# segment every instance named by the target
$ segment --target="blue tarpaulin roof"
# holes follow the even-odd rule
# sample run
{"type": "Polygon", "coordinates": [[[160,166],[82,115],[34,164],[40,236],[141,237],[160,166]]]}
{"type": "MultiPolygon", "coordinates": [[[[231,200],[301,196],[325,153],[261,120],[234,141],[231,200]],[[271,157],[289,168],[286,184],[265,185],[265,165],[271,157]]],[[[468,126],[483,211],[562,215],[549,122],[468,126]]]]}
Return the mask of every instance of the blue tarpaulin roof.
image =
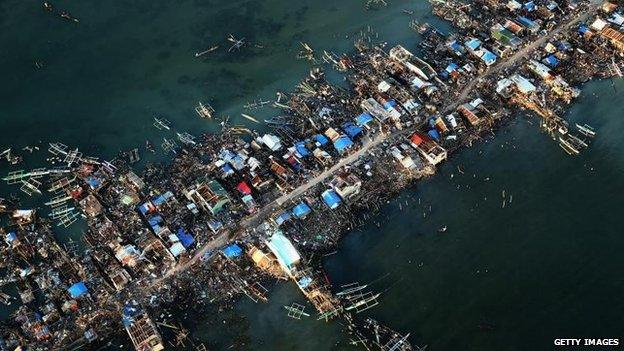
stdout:
{"type": "Polygon", "coordinates": [[[225,175],[233,174],[234,172],[233,168],[231,167],[229,163],[227,163],[223,165],[221,169],[225,175]]]}
{"type": "Polygon", "coordinates": [[[589,29],[586,25],[582,24],[579,27],[579,32],[580,34],[584,34],[589,31],[589,29]]]}
{"type": "Polygon", "coordinates": [[[89,176],[86,180],[86,181],[90,186],[91,188],[96,189],[100,186],[101,182],[99,179],[92,176],[89,176]]]}
{"type": "Polygon", "coordinates": [[[303,203],[301,203],[294,207],[292,211],[295,216],[299,218],[303,218],[304,217],[311,212],[311,210],[309,206],[305,203],[301,202],[303,203]]]}
{"type": "Polygon", "coordinates": [[[462,53],[464,51],[462,46],[458,43],[455,40],[454,42],[450,44],[451,49],[459,53],[462,53]]]}
{"type": "Polygon", "coordinates": [[[289,212],[283,211],[280,215],[279,214],[275,220],[275,221],[278,226],[282,225],[285,222],[291,219],[291,216],[289,212]]]}
{"type": "Polygon", "coordinates": [[[555,54],[551,55],[550,55],[545,58],[544,58],[543,62],[547,65],[553,68],[558,66],[560,62],[558,58],[553,55],[555,54]]]}
{"type": "Polygon", "coordinates": [[[357,126],[350,122],[346,122],[348,123],[344,123],[342,128],[349,137],[353,139],[357,136],[362,133],[362,128],[357,126]]]}
{"type": "Polygon", "coordinates": [[[330,142],[329,141],[328,138],[321,134],[317,134],[316,136],[315,134],[315,139],[321,146],[325,145],[330,142]]]}
{"type": "Polygon", "coordinates": [[[139,314],[141,310],[140,306],[134,303],[130,303],[125,306],[124,306],[123,310],[122,321],[125,327],[127,327],[134,323],[134,317],[139,314]]]}
{"type": "Polygon", "coordinates": [[[483,53],[482,60],[488,64],[490,64],[496,61],[497,56],[493,53],[487,50],[483,53]]]}
{"type": "Polygon", "coordinates": [[[322,194],[322,198],[326,205],[331,209],[338,207],[341,202],[341,198],[340,197],[333,189],[325,190],[322,194]]]}
{"type": "Polygon", "coordinates": [[[524,4],[524,8],[528,10],[530,12],[535,10],[536,8],[535,2],[531,1],[524,4]]]}
{"type": "Polygon", "coordinates": [[[223,252],[226,257],[231,258],[236,257],[241,255],[243,251],[241,247],[236,244],[233,244],[223,249],[223,252]]]}
{"type": "Polygon", "coordinates": [[[162,195],[160,195],[158,196],[152,200],[152,203],[156,206],[158,206],[164,203],[165,203],[166,200],[164,196],[162,195]]]}
{"type": "Polygon", "coordinates": [[[523,16],[519,16],[517,19],[520,24],[526,27],[530,28],[534,28],[536,25],[537,24],[533,21],[523,16]]]}
{"type": "Polygon", "coordinates": [[[181,229],[178,229],[177,235],[180,240],[180,241],[185,248],[187,248],[191,246],[195,241],[195,240],[190,232],[188,233],[185,232],[184,229],[180,228],[181,229]]]}
{"type": "Polygon", "coordinates": [[[356,124],[359,126],[364,126],[373,121],[373,117],[367,112],[365,112],[356,117],[356,124]]]}
{"type": "Polygon", "coordinates": [[[139,207],[140,212],[144,215],[146,215],[150,210],[150,204],[148,201],[140,206],[139,207]]]}
{"type": "Polygon", "coordinates": [[[557,48],[561,51],[568,51],[572,49],[572,47],[570,43],[565,41],[561,41],[557,43],[557,48]]]}
{"type": "Polygon", "coordinates": [[[352,141],[349,137],[345,135],[341,135],[339,138],[334,141],[334,146],[338,152],[342,153],[352,146],[353,146],[353,142],[352,141]]]}
{"type": "Polygon", "coordinates": [[[149,218],[148,223],[152,226],[157,225],[163,222],[163,218],[159,215],[152,216],[154,217],[149,218]]]}
{"type": "Polygon", "coordinates": [[[297,153],[299,153],[300,156],[305,157],[309,155],[309,151],[306,147],[304,143],[305,142],[297,142],[295,145],[295,146],[297,153]]]}
{"type": "Polygon", "coordinates": [[[11,242],[15,241],[17,238],[17,236],[15,232],[8,232],[6,236],[6,241],[10,243],[11,242]]]}
{"type": "Polygon", "coordinates": [[[383,105],[386,110],[390,110],[397,106],[397,102],[394,100],[390,100],[386,102],[383,105]]]}
{"type": "Polygon", "coordinates": [[[88,293],[88,290],[84,282],[79,282],[72,285],[72,286],[68,288],[68,292],[69,292],[71,297],[73,298],[77,298],[88,293]]]}
{"type": "Polygon", "coordinates": [[[477,50],[481,44],[480,40],[476,39],[472,39],[465,42],[465,46],[474,51],[475,50],[477,50]]]}
{"type": "Polygon", "coordinates": [[[306,277],[301,278],[298,282],[298,285],[303,288],[305,288],[309,286],[312,282],[312,280],[311,278],[306,276],[306,277]]]}
{"type": "Polygon", "coordinates": [[[431,129],[428,133],[428,134],[431,138],[435,140],[439,140],[440,138],[440,136],[437,130],[435,129],[431,129]]]}
{"type": "Polygon", "coordinates": [[[458,69],[458,65],[454,63],[450,63],[446,68],[446,71],[450,73],[458,69]]]}

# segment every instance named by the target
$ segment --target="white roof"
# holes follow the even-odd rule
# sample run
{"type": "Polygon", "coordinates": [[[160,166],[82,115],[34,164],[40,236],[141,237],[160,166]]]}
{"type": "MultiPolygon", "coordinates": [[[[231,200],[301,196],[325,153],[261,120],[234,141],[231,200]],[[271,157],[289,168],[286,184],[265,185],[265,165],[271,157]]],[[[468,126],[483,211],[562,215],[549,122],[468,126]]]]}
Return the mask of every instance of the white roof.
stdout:
{"type": "Polygon", "coordinates": [[[290,273],[293,266],[299,262],[301,258],[298,252],[287,237],[285,237],[280,231],[274,233],[270,239],[266,244],[275,256],[282,267],[286,272],[290,273]]]}
{"type": "Polygon", "coordinates": [[[176,243],[172,245],[169,249],[169,250],[175,258],[186,251],[184,247],[180,242],[176,242],[176,243]]]}
{"type": "Polygon", "coordinates": [[[607,22],[606,22],[600,18],[597,18],[591,25],[590,27],[595,30],[600,31],[606,27],[607,26],[607,22]]]}
{"type": "Polygon", "coordinates": [[[383,81],[379,83],[377,87],[378,91],[383,92],[387,92],[391,87],[391,85],[385,81],[383,81]]]}
{"type": "Polygon", "coordinates": [[[278,151],[281,147],[280,139],[276,136],[271,134],[265,134],[262,138],[263,143],[270,149],[273,151],[278,151]]]}

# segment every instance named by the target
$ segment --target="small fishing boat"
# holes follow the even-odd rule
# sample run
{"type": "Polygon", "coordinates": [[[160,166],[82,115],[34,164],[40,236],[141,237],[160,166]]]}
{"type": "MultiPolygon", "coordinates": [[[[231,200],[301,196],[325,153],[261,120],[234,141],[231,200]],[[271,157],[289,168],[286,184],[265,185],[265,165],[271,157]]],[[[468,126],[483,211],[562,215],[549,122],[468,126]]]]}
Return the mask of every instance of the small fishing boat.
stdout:
{"type": "Polygon", "coordinates": [[[441,227],[438,230],[439,233],[443,233],[447,231],[447,226],[445,225],[441,227]]]}
{"type": "Polygon", "coordinates": [[[200,57],[209,53],[216,51],[219,47],[218,45],[215,45],[201,52],[199,52],[195,53],[195,57],[200,57]]]}
{"type": "Polygon", "coordinates": [[[586,136],[590,137],[594,137],[596,134],[593,128],[587,124],[582,125],[576,124],[576,126],[580,133],[586,136]]]}

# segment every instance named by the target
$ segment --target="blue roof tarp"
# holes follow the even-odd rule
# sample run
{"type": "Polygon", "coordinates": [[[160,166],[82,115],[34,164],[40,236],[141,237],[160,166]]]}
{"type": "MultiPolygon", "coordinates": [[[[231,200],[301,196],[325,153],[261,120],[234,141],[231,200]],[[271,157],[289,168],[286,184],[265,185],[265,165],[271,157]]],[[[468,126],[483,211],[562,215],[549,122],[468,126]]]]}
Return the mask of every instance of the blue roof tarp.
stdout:
{"type": "Polygon", "coordinates": [[[10,243],[16,240],[17,238],[17,236],[15,232],[9,232],[6,236],[6,242],[9,243],[10,243]]]}
{"type": "Polygon", "coordinates": [[[302,218],[309,214],[311,211],[310,207],[305,203],[302,202],[293,208],[292,213],[298,218],[302,218]]]}
{"type": "Polygon", "coordinates": [[[124,306],[123,310],[122,321],[125,327],[127,327],[133,324],[134,322],[134,317],[139,314],[141,311],[141,307],[133,303],[130,303],[125,306],[124,306]]]}
{"type": "Polygon", "coordinates": [[[431,116],[428,120],[428,122],[429,126],[433,128],[435,126],[437,118],[435,116],[431,116]]]}
{"type": "Polygon", "coordinates": [[[356,117],[356,124],[359,126],[364,126],[373,121],[373,117],[370,113],[366,112],[363,113],[356,117]]]}
{"type": "Polygon", "coordinates": [[[431,129],[428,133],[428,134],[431,138],[435,140],[439,140],[440,138],[439,132],[435,129],[431,129]]]}
{"type": "Polygon", "coordinates": [[[353,142],[352,141],[349,137],[345,135],[341,135],[339,138],[334,141],[334,146],[336,150],[340,153],[344,152],[348,149],[353,146],[353,142]]]}
{"type": "Polygon", "coordinates": [[[481,43],[480,40],[476,39],[472,39],[465,42],[465,46],[471,50],[476,50],[480,47],[481,43]]]}
{"type": "Polygon", "coordinates": [[[224,254],[227,258],[232,258],[237,257],[241,255],[243,251],[241,247],[236,244],[231,244],[233,245],[228,246],[222,250],[224,254]]]}
{"type": "Polygon", "coordinates": [[[298,285],[303,288],[305,289],[306,288],[311,284],[313,280],[309,277],[306,277],[308,276],[302,278],[298,281],[298,285]]]}
{"type": "Polygon", "coordinates": [[[572,49],[572,45],[569,42],[565,41],[561,41],[557,43],[557,47],[559,51],[568,51],[572,49]]]}
{"type": "Polygon", "coordinates": [[[523,16],[519,16],[517,19],[520,24],[528,28],[532,28],[536,27],[536,23],[533,21],[523,16]]]}
{"type": "Polygon", "coordinates": [[[338,207],[341,202],[342,201],[340,197],[333,189],[329,189],[329,190],[324,191],[321,196],[326,205],[331,209],[334,209],[338,207]]]}
{"type": "Polygon", "coordinates": [[[151,226],[154,226],[159,224],[163,222],[163,218],[159,215],[154,215],[156,216],[150,217],[148,221],[151,226]]]}
{"type": "Polygon", "coordinates": [[[446,68],[445,70],[449,73],[450,73],[458,69],[459,68],[457,64],[453,63],[450,63],[446,68]]]}
{"type": "Polygon", "coordinates": [[[362,128],[353,124],[354,123],[348,122],[343,124],[342,128],[348,136],[352,139],[358,136],[358,135],[362,133],[362,128]]]}
{"type": "Polygon", "coordinates": [[[93,189],[97,189],[101,185],[101,181],[99,179],[92,176],[91,176],[87,178],[86,181],[90,186],[93,189]]]}
{"type": "Polygon", "coordinates": [[[155,206],[158,206],[164,203],[165,203],[166,200],[164,196],[163,195],[159,195],[159,196],[153,199],[152,202],[155,206]]]}
{"type": "Polygon", "coordinates": [[[139,206],[139,209],[142,214],[145,215],[150,211],[150,203],[148,202],[145,203],[139,206]]]}
{"type": "Polygon", "coordinates": [[[305,142],[298,142],[295,144],[295,148],[297,152],[301,157],[305,157],[309,155],[309,151],[306,147],[304,143],[305,142]]]}
{"type": "Polygon", "coordinates": [[[589,31],[589,29],[586,25],[582,24],[579,27],[579,32],[580,34],[584,34],[589,31]]]}
{"type": "Polygon", "coordinates": [[[560,62],[558,58],[553,54],[546,57],[543,61],[544,63],[552,68],[554,68],[558,66],[560,62]]]}
{"type": "Polygon", "coordinates": [[[491,64],[495,62],[497,57],[495,54],[487,50],[485,50],[484,55],[483,53],[482,59],[487,65],[491,64]]]}
{"type": "Polygon", "coordinates": [[[319,134],[315,135],[315,140],[322,146],[327,144],[328,142],[329,144],[329,139],[323,135],[322,134],[319,134]]]}
{"type": "Polygon", "coordinates": [[[531,12],[535,10],[536,10],[536,6],[534,2],[532,1],[525,3],[523,7],[528,11],[531,12]]]}
{"type": "Polygon", "coordinates": [[[180,240],[180,241],[185,248],[189,248],[195,241],[195,240],[191,233],[187,233],[181,228],[179,229],[178,230],[177,235],[180,240]]]}
{"type": "Polygon", "coordinates": [[[84,295],[88,293],[88,290],[84,282],[77,282],[67,289],[69,293],[72,298],[77,298],[84,295]]]}
{"type": "Polygon", "coordinates": [[[282,212],[275,220],[276,224],[279,226],[280,226],[287,221],[291,219],[291,217],[290,213],[285,211],[286,212],[282,212]]]}

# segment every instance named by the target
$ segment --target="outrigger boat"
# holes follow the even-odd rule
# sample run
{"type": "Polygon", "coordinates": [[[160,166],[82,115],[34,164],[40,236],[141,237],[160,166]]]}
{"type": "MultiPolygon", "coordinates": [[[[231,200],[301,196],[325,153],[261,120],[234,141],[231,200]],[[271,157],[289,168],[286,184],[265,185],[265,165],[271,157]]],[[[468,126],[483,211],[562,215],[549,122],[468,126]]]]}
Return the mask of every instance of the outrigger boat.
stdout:
{"type": "Polygon", "coordinates": [[[215,111],[213,107],[208,104],[203,105],[200,101],[198,105],[195,109],[196,113],[202,118],[210,119],[212,118],[215,111]]]}
{"type": "Polygon", "coordinates": [[[587,124],[585,124],[582,126],[578,124],[576,124],[576,126],[580,133],[581,133],[586,136],[590,137],[594,137],[596,134],[593,128],[587,124]]]}
{"type": "Polygon", "coordinates": [[[178,133],[180,132],[176,133],[176,134],[179,140],[183,143],[189,145],[194,145],[197,143],[194,141],[194,137],[190,134],[185,132],[186,133],[178,133]]]}
{"type": "Polygon", "coordinates": [[[11,301],[12,297],[9,295],[3,292],[0,292],[0,303],[2,303],[6,305],[11,305],[11,301]]]}
{"type": "Polygon", "coordinates": [[[170,122],[165,119],[160,119],[156,117],[154,117],[154,122],[153,126],[160,130],[166,129],[164,130],[170,130],[170,122]]]}

